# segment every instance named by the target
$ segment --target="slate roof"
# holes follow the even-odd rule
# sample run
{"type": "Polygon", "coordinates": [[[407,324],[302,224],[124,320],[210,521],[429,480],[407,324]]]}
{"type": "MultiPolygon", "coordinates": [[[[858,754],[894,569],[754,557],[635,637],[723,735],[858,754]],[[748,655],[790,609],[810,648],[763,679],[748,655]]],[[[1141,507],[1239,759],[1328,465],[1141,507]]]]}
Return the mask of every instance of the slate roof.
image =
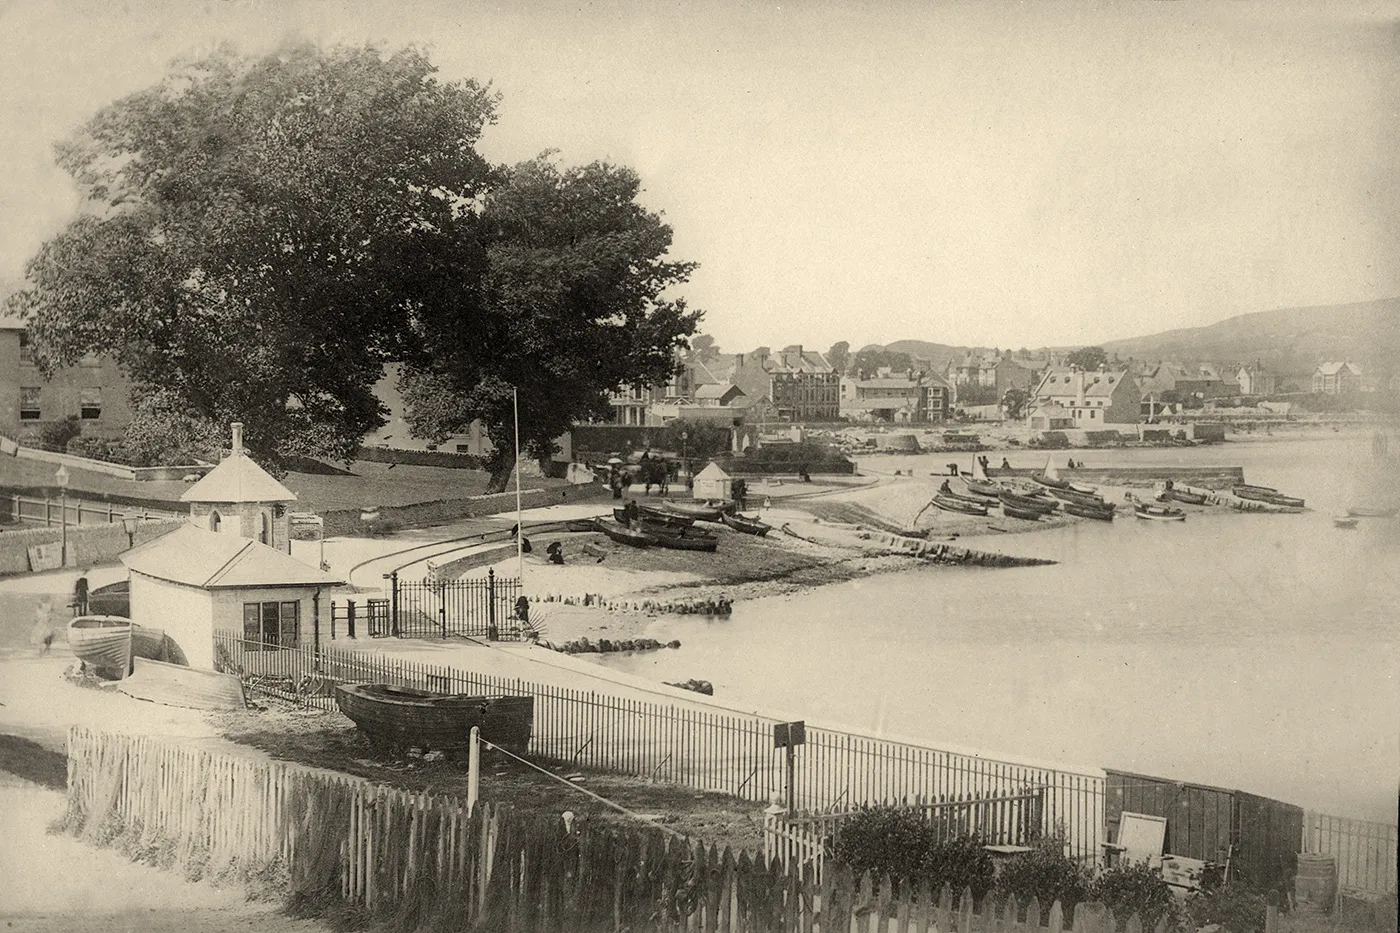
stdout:
{"type": "Polygon", "coordinates": [[[180,501],[206,503],[283,502],[295,501],[297,496],[276,480],[241,451],[236,451],[181,495],[180,501]]]}
{"type": "Polygon", "coordinates": [[[707,384],[699,385],[695,392],[695,398],[700,399],[721,399],[732,391],[737,391],[740,395],[744,394],[742,388],[726,383],[707,384]]]}
{"type": "Polygon", "coordinates": [[[1361,375],[1360,369],[1353,364],[1346,362],[1326,362],[1319,365],[1317,372],[1323,375],[1336,375],[1344,368],[1348,369],[1353,375],[1361,375]]]}
{"type": "MultiPolygon", "coordinates": [[[[1069,397],[1077,397],[1076,376],[1071,371],[1056,370],[1046,375],[1037,391],[1038,396],[1069,397]]],[[[1126,372],[1083,372],[1085,397],[1110,397],[1118,384],[1126,377],[1126,372]]]]}
{"type": "Polygon", "coordinates": [[[166,581],[204,588],[299,586],[333,586],[343,584],[344,580],[326,573],[271,547],[241,536],[213,532],[188,523],[169,533],[119,555],[122,563],[131,571],[166,581]]]}

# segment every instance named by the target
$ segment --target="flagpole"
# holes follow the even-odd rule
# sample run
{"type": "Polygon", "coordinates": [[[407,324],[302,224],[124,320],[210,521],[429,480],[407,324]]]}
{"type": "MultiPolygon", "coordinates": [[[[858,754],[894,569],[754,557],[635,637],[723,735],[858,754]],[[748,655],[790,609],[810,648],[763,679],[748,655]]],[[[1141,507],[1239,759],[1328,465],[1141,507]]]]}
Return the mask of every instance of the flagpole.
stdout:
{"type": "Polygon", "coordinates": [[[524,589],[523,542],[524,538],[521,497],[519,420],[518,407],[518,390],[513,388],[514,429],[515,437],[515,478],[517,509],[517,550],[518,576],[522,594],[524,589]]]}

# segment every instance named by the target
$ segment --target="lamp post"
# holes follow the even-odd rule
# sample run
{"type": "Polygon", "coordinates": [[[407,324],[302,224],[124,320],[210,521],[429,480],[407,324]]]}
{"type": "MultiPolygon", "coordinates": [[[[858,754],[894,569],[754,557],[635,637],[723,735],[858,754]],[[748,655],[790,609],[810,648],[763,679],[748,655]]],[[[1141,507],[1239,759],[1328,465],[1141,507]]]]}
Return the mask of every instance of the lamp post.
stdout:
{"type": "Polygon", "coordinates": [[[55,475],[55,480],[59,488],[60,494],[61,557],[61,565],[67,567],[66,529],[67,525],[66,506],[66,491],[69,480],[69,474],[65,465],[61,463],[55,475]]]}
{"type": "Polygon", "coordinates": [[[682,468],[685,474],[684,478],[689,484],[690,470],[687,453],[688,436],[688,432],[682,431],[680,434],[680,439],[682,443],[682,468]]]}
{"type": "Polygon", "coordinates": [[[139,522],[138,516],[130,512],[125,512],[122,518],[122,525],[128,536],[128,544],[129,548],[134,547],[134,534],[139,522]]]}

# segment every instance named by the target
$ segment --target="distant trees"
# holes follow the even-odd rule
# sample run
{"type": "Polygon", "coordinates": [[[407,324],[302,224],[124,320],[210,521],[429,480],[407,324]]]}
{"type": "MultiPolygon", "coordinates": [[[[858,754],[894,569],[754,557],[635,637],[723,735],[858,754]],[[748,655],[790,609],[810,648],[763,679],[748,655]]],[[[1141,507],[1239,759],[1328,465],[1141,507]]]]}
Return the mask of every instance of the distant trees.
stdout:
{"type": "Polygon", "coordinates": [[[857,352],[850,364],[848,371],[862,380],[870,378],[881,368],[888,368],[894,371],[906,371],[913,368],[913,359],[909,354],[877,347],[867,347],[857,352]]]}
{"type": "Polygon", "coordinates": [[[835,372],[839,374],[845,374],[850,360],[850,344],[846,341],[838,341],[832,345],[827,354],[827,360],[835,372]]]}
{"type": "Polygon", "coordinates": [[[1005,392],[1001,401],[1002,407],[1008,419],[1013,420],[1019,420],[1025,417],[1026,408],[1030,400],[1030,394],[1028,390],[1016,387],[1012,387],[1005,392]]]}
{"type": "Polygon", "coordinates": [[[720,354],[720,350],[713,337],[703,333],[698,333],[690,339],[689,344],[690,349],[700,360],[705,361],[716,359],[720,354]]]}
{"type": "Polygon", "coordinates": [[[1066,363],[1071,366],[1076,366],[1084,371],[1097,370],[1101,366],[1106,365],[1109,357],[1103,348],[1096,346],[1087,346],[1067,354],[1066,363]]]}

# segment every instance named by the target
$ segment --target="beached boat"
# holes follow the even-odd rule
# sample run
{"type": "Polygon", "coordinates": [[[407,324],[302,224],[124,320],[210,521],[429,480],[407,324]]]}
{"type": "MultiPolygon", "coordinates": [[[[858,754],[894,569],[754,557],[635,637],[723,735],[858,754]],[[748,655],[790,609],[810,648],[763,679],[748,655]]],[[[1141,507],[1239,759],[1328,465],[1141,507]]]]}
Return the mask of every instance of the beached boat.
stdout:
{"type": "Polygon", "coordinates": [[[1086,494],[1067,488],[1051,488],[1049,491],[1052,496],[1066,502],[1072,502],[1092,506],[1105,504],[1103,498],[1095,494],[1086,494]]]}
{"type": "Polygon", "coordinates": [[[722,514],[726,511],[724,508],[697,503],[678,503],[671,500],[663,500],[657,509],[665,514],[690,518],[696,520],[719,522],[722,514]]]}
{"type": "Polygon", "coordinates": [[[1263,487],[1251,485],[1237,485],[1232,488],[1233,493],[1240,498],[1262,501],[1270,504],[1300,509],[1305,506],[1305,499],[1287,496],[1270,487],[1263,487]]]}
{"type": "Polygon", "coordinates": [[[1067,481],[1041,473],[1031,475],[1031,480],[1040,485],[1053,490],[1067,490],[1071,487],[1067,481]]]}
{"type": "Polygon", "coordinates": [[[692,526],[696,519],[668,512],[658,508],[643,505],[639,507],[640,518],[645,521],[677,527],[687,527],[692,526]]]}
{"type": "Polygon", "coordinates": [[[964,502],[974,506],[986,507],[988,499],[982,497],[970,496],[961,494],[953,490],[947,481],[945,480],[938,491],[938,495],[955,501],[964,502]]]}
{"type": "Polygon", "coordinates": [[[667,549],[712,552],[716,551],[718,540],[714,533],[691,529],[675,529],[649,528],[645,532],[655,538],[655,546],[667,549]]]}
{"type": "Polygon", "coordinates": [[[975,480],[964,477],[964,483],[969,491],[979,496],[995,500],[1004,489],[1001,485],[994,483],[975,480]]]}
{"type": "Polygon", "coordinates": [[[119,679],[127,675],[131,668],[132,642],[131,622],[129,618],[112,616],[79,616],[68,623],[67,639],[76,657],[100,676],[112,679],[119,679]]]}
{"type": "Polygon", "coordinates": [[[1163,490],[1159,498],[1165,501],[1177,501],[1185,504],[1200,505],[1208,504],[1206,497],[1203,493],[1190,492],[1174,488],[1168,488],[1163,490]]]}
{"type": "Polygon", "coordinates": [[[416,747],[426,750],[450,750],[468,747],[472,727],[479,727],[481,738],[495,745],[520,754],[527,750],[532,730],[534,705],[532,696],[477,696],[461,694],[436,694],[421,690],[386,684],[342,684],[335,687],[335,697],[340,710],[370,738],[397,748],[416,747]]]}
{"type": "Polygon", "coordinates": [[[722,522],[728,527],[737,531],[761,537],[766,535],[773,527],[754,517],[745,516],[740,513],[734,513],[726,513],[721,516],[722,522]]]}
{"type": "Polygon", "coordinates": [[[87,610],[86,614],[94,616],[107,616],[130,617],[130,581],[125,580],[94,589],[89,592],[87,610]]]}
{"type": "Polygon", "coordinates": [[[595,531],[596,527],[593,519],[575,519],[566,522],[566,529],[570,532],[574,532],[578,533],[595,531]]]}
{"type": "Polygon", "coordinates": [[[1334,525],[1339,528],[1350,529],[1357,527],[1359,520],[1357,517],[1349,516],[1337,516],[1333,518],[1334,525]]]}
{"type": "Polygon", "coordinates": [[[1063,506],[1063,510],[1068,514],[1091,519],[1105,521],[1112,521],[1115,513],[1115,508],[1112,504],[1102,503],[1097,504],[1072,501],[1066,501],[1063,506]]]}
{"type": "Polygon", "coordinates": [[[1008,517],[1031,521],[1037,521],[1043,516],[1043,512],[1036,510],[1018,508],[1003,501],[1001,506],[1003,514],[1008,517]]]}
{"type": "Polygon", "coordinates": [[[1358,518],[1386,518],[1395,517],[1400,510],[1396,508],[1388,508],[1355,506],[1348,509],[1347,516],[1358,518]]]}
{"type": "Polygon", "coordinates": [[[1141,519],[1163,521],[1184,521],[1186,517],[1185,513],[1180,510],[1171,507],[1154,505],[1143,503],[1138,503],[1134,505],[1134,516],[1141,519]]]}
{"type": "Polygon", "coordinates": [[[1015,509],[1022,511],[1033,511],[1043,515],[1052,513],[1059,505],[1054,499],[1032,497],[1018,494],[1007,491],[1003,491],[1000,495],[1000,499],[1003,505],[1010,505],[1015,509]]]}
{"type": "Polygon", "coordinates": [[[987,506],[980,503],[975,503],[965,499],[953,498],[940,493],[935,495],[932,500],[935,505],[943,510],[965,514],[983,516],[987,515],[987,506]]]}
{"type": "Polygon", "coordinates": [[[614,542],[640,548],[648,547],[656,543],[656,537],[643,531],[633,529],[615,522],[609,522],[599,519],[594,521],[594,528],[603,533],[614,542]]]}

